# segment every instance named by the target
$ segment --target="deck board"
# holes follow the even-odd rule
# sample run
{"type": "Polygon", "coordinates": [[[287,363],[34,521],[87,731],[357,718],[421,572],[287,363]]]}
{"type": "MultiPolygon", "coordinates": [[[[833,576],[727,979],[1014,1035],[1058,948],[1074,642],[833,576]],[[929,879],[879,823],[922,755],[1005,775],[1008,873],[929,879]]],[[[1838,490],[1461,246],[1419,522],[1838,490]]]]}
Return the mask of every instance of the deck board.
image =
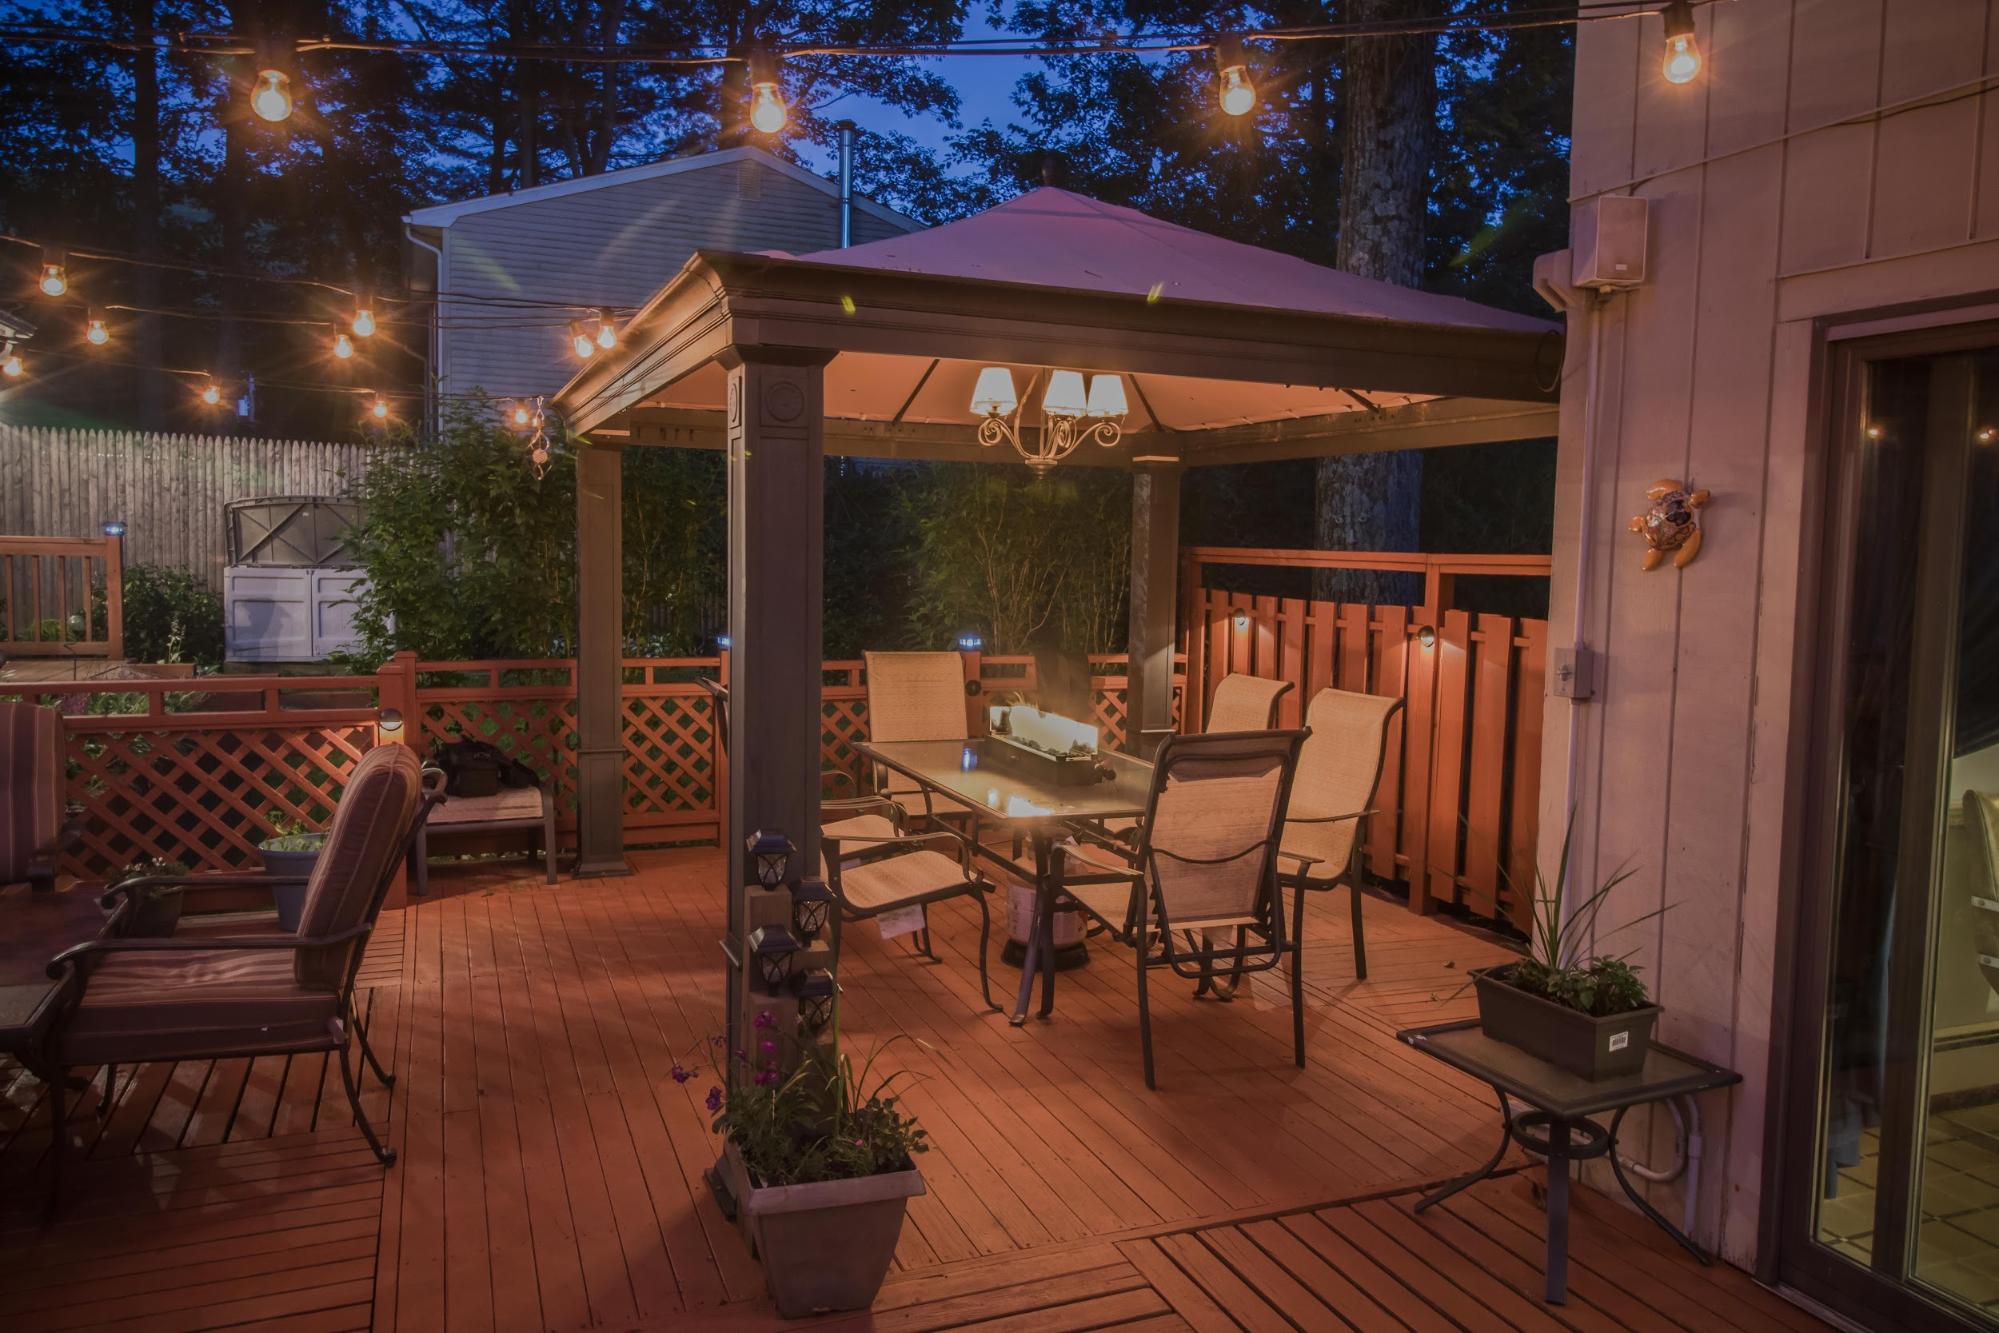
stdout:
{"type": "MultiPolygon", "coordinates": [[[[70,1201],[54,1227],[33,1216],[50,1139],[37,1099],[18,1082],[0,1118],[0,1310],[43,1326],[395,1331],[775,1327],[756,1262],[701,1183],[716,1148],[704,1106],[722,1012],[720,858],[712,849],[639,854],[633,877],[547,886],[522,867],[434,876],[434,896],[385,913],[360,975],[374,1044],[399,1077],[393,1091],[366,1081],[365,1107],[401,1157],[386,1173],[366,1150],[326,1057],[185,1063],[121,1070],[109,1116],[73,1107],[70,1201]]],[[[1159,1091],[1142,1086],[1130,954],[1096,943],[1088,967],[1061,975],[1056,1016],[1016,1029],[982,1006],[974,963],[977,915],[963,902],[937,910],[935,963],[863,923],[845,931],[840,1022],[848,1051],[910,1073],[905,1094],[933,1140],[889,1282],[873,1313],[819,1321],[857,1329],[1439,1329],[1817,1326],[1731,1269],[1701,1270],[1625,1209],[1582,1192],[1570,1307],[1555,1312],[1539,1303],[1540,1219],[1522,1174],[1486,1182],[1429,1216],[1413,1214],[1414,1188],[1482,1162],[1496,1128],[1485,1090],[1393,1040],[1395,1027],[1470,1011],[1464,972],[1507,955],[1501,942],[1369,896],[1369,981],[1352,978],[1344,896],[1307,901],[1308,1068],[1293,1067],[1284,977],[1251,978],[1234,1002],[1194,1001],[1186,984],[1153,978],[1159,1091]]],[[[1016,975],[996,961],[994,990],[1005,999],[1016,975]]]]}

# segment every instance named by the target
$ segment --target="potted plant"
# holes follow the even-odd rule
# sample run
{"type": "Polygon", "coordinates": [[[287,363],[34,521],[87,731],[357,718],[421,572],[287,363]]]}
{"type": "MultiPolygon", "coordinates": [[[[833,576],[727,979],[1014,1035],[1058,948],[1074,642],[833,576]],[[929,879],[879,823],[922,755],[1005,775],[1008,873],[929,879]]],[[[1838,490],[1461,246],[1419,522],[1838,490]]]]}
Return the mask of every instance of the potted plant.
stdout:
{"type": "MultiPolygon", "coordinates": [[[[1571,824],[1552,885],[1537,867],[1529,955],[1516,962],[1473,972],[1483,1033],[1590,1080],[1633,1074],[1642,1069],[1661,1007],[1653,1003],[1627,954],[1614,956],[1583,951],[1605,899],[1634,872],[1621,866],[1564,919],[1564,900],[1569,888],[1571,824]]],[[[1626,923],[1627,927],[1661,914],[1663,907],[1626,923]]]]}
{"type": "MultiPolygon", "coordinates": [[[[159,885],[136,890],[131,897],[131,906],[122,929],[127,937],[162,938],[174,935],[182,908],[182,890],[176,886],[159,885]]],[[[131,863],[118,873],[111,882],[114,887],[135,879],[158,877],[182,877],[190,873],[186,863],[157,857],[131,863]]]]}
{"type": "Polygon", "coordinates": [[[302,918],[306,893],[305,881],[311,877],[324,844],[325,834],[279,811],[270,817],[271,835],[258,844],[266,874],[296,881],[271,887],[281,929],[296,932],[302,918]]]}
{"type": "MultiPolygon", "coordinates": [[[[757,1016],[757,1066],[740,1056],[731,1088],[712,1087],[707,1099],[715,1130],[726,1137],[716,1183],[745,1223],[779,1314],[788,1318],[870,1307],[893,1259],[909,1198],[925,1191],[913,1157],[927,1150],[926,1134],[889,1091],[899,1073],[870,1082],[873,1056],[857,1075],[850,1059],[810,1045],[791,1072],[781,1074],[768,1011],[757,1016]]],[[[684,1082],[688,1071],[677,1066],[673,1077],[684,1082]]]]}

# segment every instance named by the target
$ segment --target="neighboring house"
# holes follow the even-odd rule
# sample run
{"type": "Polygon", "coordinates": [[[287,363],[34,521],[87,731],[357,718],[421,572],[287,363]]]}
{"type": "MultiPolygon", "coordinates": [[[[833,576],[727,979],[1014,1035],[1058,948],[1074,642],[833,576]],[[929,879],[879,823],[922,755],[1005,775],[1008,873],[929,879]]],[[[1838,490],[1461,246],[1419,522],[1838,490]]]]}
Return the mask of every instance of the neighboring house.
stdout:
{"type": "MultiPolygon", "coordinates": [[[[643,165],[507,193],[419,209],[405,217],[412,290],[440,292],[428,341],[429,380],[440,401],[479,390],[506,398],[555,392],[575,365],[566,322],[604,306],[628,314],[665,284],[697,249],[815,251],[839,244],[838,185],[756,147],[743,147],[643,165]]],[[[852,238],[858,244],[918,229],[916,221],[874,202],[855,197],[852,238]]]]}
{"type": "MultiPolygon", "coordinates": [[[[1633,956],[1664,1004],[1663,1039],[1743,1072],[1741,1088],[1703,1098],[1696,1229],[1737,1261],[1870,1328],[1999,1328],[1999,819],[1999,225],[1999,0],[1761,0],[1695,7],[1706,70],[1687,85],[1664,81],[1659,18],[1580,25],[1574,106],[1572,247],[1537,270],[1567,314],[1551,625],[1597,653],[1594,698],[1550,701],[1543,772],[1543,862],[1550,867],[1572,807],[1585,882],[1633,866],[1600,926],[1668,909],[1602,944],[1633,956]],[[1629,518],[1646,512],[1648,485],[1672,478],[1712,492],[1699,559],[1646,572],[1629,518]],[[1643,284],[1606,295],[1576,289],[1607,198],[1646,200],[1643,284]]],[[[1627,1134],[1657,1166],[1673,1158],[1673,1123],[1658,1115],[1649,1138],[1627,1134]]],[[[1651,1188],[1661,1209],[1677,1218],[1684,1181],[1651,1188]]]]}

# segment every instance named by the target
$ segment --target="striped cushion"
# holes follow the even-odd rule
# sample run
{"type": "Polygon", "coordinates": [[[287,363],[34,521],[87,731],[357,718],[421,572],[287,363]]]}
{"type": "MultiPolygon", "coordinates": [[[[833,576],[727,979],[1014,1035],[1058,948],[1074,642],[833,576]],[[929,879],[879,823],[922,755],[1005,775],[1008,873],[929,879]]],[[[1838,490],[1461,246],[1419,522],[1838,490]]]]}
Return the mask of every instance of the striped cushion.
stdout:
{"type": "MultiPolygon", "coordinates": [[[[378,905],[388,878],[392,876],[419,799],[421,766],[415,749],[389,743],[370,750],[349,776],[309,883],[299,931],[302,936],[323,938],[360,925],[378,905]]],[[[344,983],[348,958],[358,943],[327,950],[298,951],[295,972],[300,985],[331,991],[344,983]]]]}
{"type": "Polygon", "coordinates": [[[339,1005],[334,992],[303,987],[295,979],[291,950],[200,949],[184,951],[132,952],[107,954],[94,967],[81,1002],[58,1037],[58,1059],[66,1065],[254,1054],[292,1048],[328,1037],[339,1005]]]}
{"type": "Polygon", "coordinates": [[[57,839],[62,813],[61,715],[57,710],[21,703],[0,703],[0,884],[25,881],[35,853],[51,848],[57,839]]]}

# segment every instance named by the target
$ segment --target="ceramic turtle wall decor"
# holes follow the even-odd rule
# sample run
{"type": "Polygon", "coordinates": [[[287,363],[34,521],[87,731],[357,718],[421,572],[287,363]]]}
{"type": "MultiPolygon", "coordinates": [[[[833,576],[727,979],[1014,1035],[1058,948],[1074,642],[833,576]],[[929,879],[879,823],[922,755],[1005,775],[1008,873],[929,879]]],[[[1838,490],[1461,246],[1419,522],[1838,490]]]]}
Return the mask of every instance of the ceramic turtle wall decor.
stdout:
{"type": "Polygon", "coordinates": [[[1699,555],[1702,538],[1698,511],[1710,502],[1710,492],[1704,489],[1689,490],[1683,482],[1675,479],[1660,479],[1647,488],[1646,495],[1651,504],[1647,512],[1629,519],[1629,530],[1644,535],[1647,545],[1642,568],[1648,572],[1660,567],[1668,552],[1672,553],[1674,566],[1683,569],[1699,555]]]}

